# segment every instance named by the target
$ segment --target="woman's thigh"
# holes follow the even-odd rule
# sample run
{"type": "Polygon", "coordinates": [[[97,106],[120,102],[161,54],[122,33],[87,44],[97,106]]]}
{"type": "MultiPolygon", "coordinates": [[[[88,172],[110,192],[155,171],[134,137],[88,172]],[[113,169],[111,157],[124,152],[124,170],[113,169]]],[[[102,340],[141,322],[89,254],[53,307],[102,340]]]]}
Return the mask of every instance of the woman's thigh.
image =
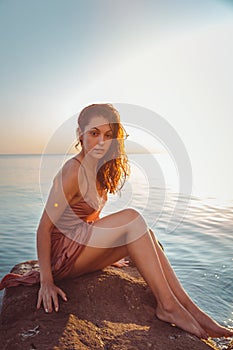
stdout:
{"type": "Polygon", "coordinates": [[[91,233],[90,238],[87,245],[90,247],[103,248],[111,248],[126,245],[131,242],[139,238],[147,232],[148,232],[148,228],[143,218],[140,213],[133,209],[124,209],[124,210],[108,215],[98,220],[93,224],[91,233]]]}
{"type": "Polygon", "coordinates": [[[92,225],[91,234],[88,242],[77,259],[69,276],[79,275],[97,270],[106,267],[128,255],[127,244],[134,240],[138,239],[139,237],[147,232],[147,228],[144,220],[140,214],[133,209],[126,209],[104,217],[98,220],[92,225]]]}
{"type": "Polygon", "coordinates": [[[102,269],[127,256],[128,254],[127,247],[123,246],[112,248],[97,248],[85,246],[81,253],[75,262],[69,275],[71,277],[78,276],[95,271],[102,269]]]}

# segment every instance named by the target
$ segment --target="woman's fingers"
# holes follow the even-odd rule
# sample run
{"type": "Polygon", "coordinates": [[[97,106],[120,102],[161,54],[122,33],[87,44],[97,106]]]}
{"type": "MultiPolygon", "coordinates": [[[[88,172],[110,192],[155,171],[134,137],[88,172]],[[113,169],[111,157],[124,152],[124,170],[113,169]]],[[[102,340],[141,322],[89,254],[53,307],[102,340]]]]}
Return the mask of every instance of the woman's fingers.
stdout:
{"type": "Polygon", "coordinates": [[[67,302],[67,298],[65,293],[61,289],[54,285],[48,284],[50,285],[46,285],[41,288],[38,294],[37,308],[38,310],[41,306],[41,305],[43,301],[43,306],[46,313],[49,313],[53,311],[53,306],[56,312],[59,310],[59,306],[58,295],[60,295],[63,300],[67,302]]]}
{"type": "Polygon", "coordinates": [[[64,301],[68,301],[67,300],[65,293],[59,288],[57,286],[51,293],[47,299],[46,297],[45,306],[45,311],[50,313],[51,312],[53,311],[53,305],[55,310],[57,313],[59,309],[59,307],[58,295],[60,295],[64,301]]]}
{"type": "Polygon", "coordinates": [[[45,312],[48,313],[52,312],[52,296],[50,295],[46,295],[43,301],[44,307],[45,312]]]}
{"type": "Polygon", "coordinates": [[[57,293],[54,293],[52,297],[53,298],[53,302],[54,306],[56,312],[58,312],[59,308],[58,298],[57,293]]]}
{"type": "Polygon", "coordinates": [[[37,304],[37,308],[38,310],[41,306],[42,298],[40,293],[39,291],[37,304]]]}
{"type": "Polygon", "coordinates": [[[56,293],[53,297],[53,300],[55,311],[58,312],[59,308],[58,295],[60,295],[63,300],[66,301],[67,301],[66,294],[59,288],[57,288],[56,293]]]}
{"type": "Polygon", "coordinates": [[[66,295],[63,290],[62,291],[59,287],[58,289],[58,293],[64,301],[67,301],[67,299],[66,295]]]}

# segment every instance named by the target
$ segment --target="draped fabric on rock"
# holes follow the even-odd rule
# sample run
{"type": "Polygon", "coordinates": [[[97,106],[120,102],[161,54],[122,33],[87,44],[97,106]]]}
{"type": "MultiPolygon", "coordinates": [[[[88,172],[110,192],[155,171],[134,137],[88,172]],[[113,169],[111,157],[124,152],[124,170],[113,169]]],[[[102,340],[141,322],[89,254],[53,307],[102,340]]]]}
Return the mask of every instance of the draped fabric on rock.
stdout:
{"type": "MultiPolygon", "coordinates": [[[[99,215],[105,203],[105,198],[98,198],[98,207],[96,204],[92,206],[90,201],[85,199],[82,197],[78,202],[72,205],[68,205],[53,229],[51,236],[51,265],[53,276],[55,281],[60,280],[69,275],[74,263],[87,243],[90,237],[93,223],[94,222],[99,219],[99,215]]],[[[0,290],[5,288],[17,286],[21,284],[26,285],[33,285],[40,282],[40,275],[39,271],[33,270],[22,275],[10,273],[3,277],[0,283],[0,290]]]]}

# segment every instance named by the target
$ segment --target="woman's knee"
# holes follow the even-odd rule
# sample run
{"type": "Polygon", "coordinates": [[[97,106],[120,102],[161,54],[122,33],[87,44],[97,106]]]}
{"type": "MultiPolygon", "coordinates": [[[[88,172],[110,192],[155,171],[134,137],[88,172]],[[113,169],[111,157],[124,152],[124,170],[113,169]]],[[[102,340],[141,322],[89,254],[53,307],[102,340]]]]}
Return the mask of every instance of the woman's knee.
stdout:
{"type": "Polygon", "coordinates": [[[137,210],[130,208],[124,210],[125,215],[127,218],[127,225],[128,229],[127,242],[133,241],[139,238],[143,235],[148,232],[148,228],[146,223],[143,217],[137,210]]]}
{"type": "Polygon", "coordinates": [[[134,228],[135,230],[135,226],[140,226],[138,227],[143,228],[144,232],[147,230],[147,226],[145,220],[141,214],[136,210],[132,208],[128,208],[123,210],[124,215],[129,226],[134,228]]]}
{"type": "Polygon", "coordinates": [[[141,218],[142,216],[138,211],[132,208],[126,208],[128,209],[123,209],[122,211],[126,217],[130,220],[134,220],[138,218],[141,218]]]}

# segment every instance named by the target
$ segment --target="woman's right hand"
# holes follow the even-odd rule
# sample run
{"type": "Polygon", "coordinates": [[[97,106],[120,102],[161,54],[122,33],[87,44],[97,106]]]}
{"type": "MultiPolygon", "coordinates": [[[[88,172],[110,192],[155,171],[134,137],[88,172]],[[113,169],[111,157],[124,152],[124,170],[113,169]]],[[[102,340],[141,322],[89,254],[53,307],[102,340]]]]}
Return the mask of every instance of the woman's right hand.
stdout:
{"type": "Polygon", "coordinates": [[[57,313],[59,309],[58,296],[59,294],[63,300],[67,301],[66,295],[63,291],[63,290],[58,287],[52,282],[41,282],[41,284],[40,289],[38,295],[37,308],[38,310],[41,306],[41,305],[43,301],[43,306],[46,313],[54,311],[53,310],[53,305],[55,310],[57,313]]]}

